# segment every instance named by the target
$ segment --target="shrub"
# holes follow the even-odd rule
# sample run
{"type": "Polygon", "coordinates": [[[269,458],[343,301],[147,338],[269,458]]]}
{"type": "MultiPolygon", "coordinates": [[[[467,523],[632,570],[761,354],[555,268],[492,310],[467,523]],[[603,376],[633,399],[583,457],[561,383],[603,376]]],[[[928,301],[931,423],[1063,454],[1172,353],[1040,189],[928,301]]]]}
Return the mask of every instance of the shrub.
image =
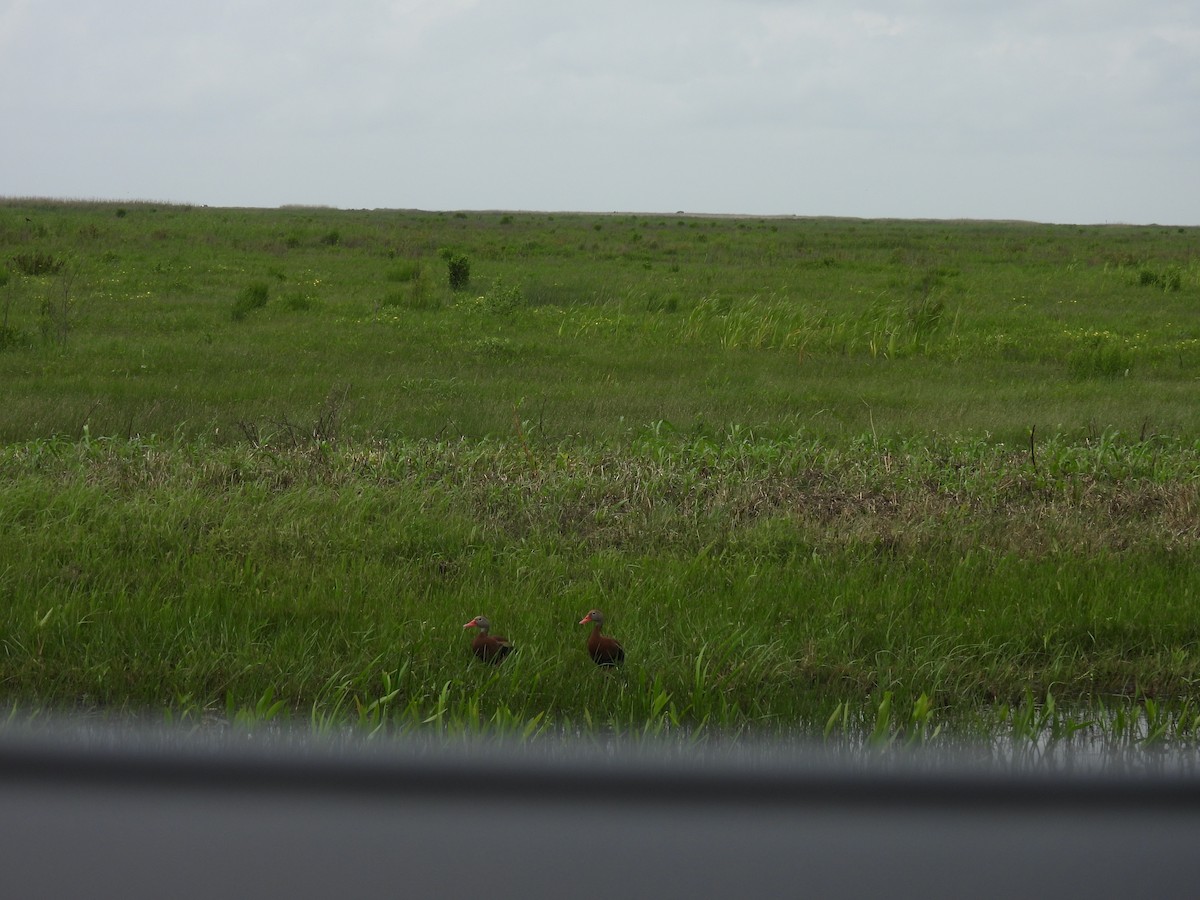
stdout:
{"type": "Polygon", "coordinates": [[[447,262],[448,274],[448,282],[451,289],[456,291],[466,289],[470,282],[470,262],[468,257],[464,254],[456,252],[448,252],[444,254],[447,262]]]}

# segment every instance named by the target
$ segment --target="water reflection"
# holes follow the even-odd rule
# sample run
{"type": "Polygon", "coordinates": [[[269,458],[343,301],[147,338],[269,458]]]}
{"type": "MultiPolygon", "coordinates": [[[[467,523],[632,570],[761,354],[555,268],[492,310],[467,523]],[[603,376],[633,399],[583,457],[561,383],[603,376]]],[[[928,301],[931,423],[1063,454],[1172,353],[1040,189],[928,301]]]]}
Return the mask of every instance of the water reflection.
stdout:
{"type": "Polygon", "coordinates": [[[848,773],[933,775],[942,772],[1029,775],[1144,777],[1188,777],[1200,774],[1200,742],[1153,736],[1153,723],[1125,718],[1118,732],[1108,722],[1070,729],[1046,729],[1038,733],[982,737],[941,732],[928,742],[911,745],[862,732],[825,737],[801,730],[769,734],[725,733],[715,729],[662,729],[651,735],[600,728],[547,730],[528,738],[466,730],[426,728],[368,734],[351,726],[314,729],[307,724],[278,721],[236,726],[223,719],[168,724],[95,715],[68,717],[10,715],[8,723],[0,726],[0,752],[37,747],[78,755],[131,752],[199,760],[225,755],[316,760],[405,761],[472,759],[481,756],[565,764],[604,762],[701,770],[709,766],[727,771],[759,769],[784,774],[826,768],[848,773]]]}

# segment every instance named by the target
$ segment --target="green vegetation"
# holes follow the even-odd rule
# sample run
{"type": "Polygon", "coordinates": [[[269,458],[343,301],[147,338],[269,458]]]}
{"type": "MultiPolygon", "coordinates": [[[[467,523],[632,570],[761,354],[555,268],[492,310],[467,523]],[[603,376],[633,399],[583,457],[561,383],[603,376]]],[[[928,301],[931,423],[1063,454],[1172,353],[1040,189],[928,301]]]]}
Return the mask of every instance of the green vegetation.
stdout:
{"type": "Polygon", "coordinates": [[[893,744],[958,732],[1052,739],[1087,731],[1134,742],[1194,741],[1200,731],[1200,425],[1194,404],[1200,369],[1198,229],[799,219],[261,210],[9,201],[0,206],[0,373],[6,389],[0,419],[0,695],[15,708],[51,707],[250,720],[299,715],[322,727],[669,732],[796,732],[893,744]],[[598,671],[585,656],[581,614],[599,606],[630,655],[620,672],[598,671]],[[519,649],[497,669],[473,664],[461,625],[483,612],[519,649]]]}

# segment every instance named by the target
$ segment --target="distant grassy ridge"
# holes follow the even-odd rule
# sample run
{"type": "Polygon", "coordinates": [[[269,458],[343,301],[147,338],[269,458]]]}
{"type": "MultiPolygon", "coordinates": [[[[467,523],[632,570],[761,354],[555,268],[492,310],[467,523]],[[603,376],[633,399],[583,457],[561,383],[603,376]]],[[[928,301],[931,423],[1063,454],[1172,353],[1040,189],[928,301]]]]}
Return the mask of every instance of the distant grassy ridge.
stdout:
{"type": "Polygon", "coordinates": [[[801,429],[832,441],[851,441],[862,435],[981,435],[1018,443],[1030,430],[1089,439],[1108,429],[1195,439],[1194,391],[1200,372],[1198,229],[838,220],[310,210],[235,210],[119,204],[38,204],[0,202],[0,262],[10,275],[0,294],[5,334],[0,361],[8,398],[0,417],[0,440],[27,440],[53,435],[169,435],[237,440],[247,424],[308,423],[332,394],[341,397],[341,424],[347,437],[480,438],[508,431],[515,405],[549,438],[609,439],[654,422],[719,431],[737,425],[780,436],[801,429]],[[446,274],[449,256],[466,257],[471,268],[467,287],[452,291],[446,274]]]}
{"type": "Polygon", "coordinates": [[[1200,671],[1200,479],[1198,230],[984,223],[319,210],[225,210],[161,205],[3,201],[0,205],[0,590],[0,698],[15,706],[115,710],[227,722],[300,715],[319,727],[662,731],[795,729],[923,740],[942,726],[1036,735],[1106,727],[1131,739],[1195,739],[1200,727],[1195,687],[1200,671]],[[622,672],[598,672],[584,654],[580,616],[599,606],[630,653],[622,672]],[[461,625],[484,612],[519,648],[498,670],[473,663],[461,625]]]}

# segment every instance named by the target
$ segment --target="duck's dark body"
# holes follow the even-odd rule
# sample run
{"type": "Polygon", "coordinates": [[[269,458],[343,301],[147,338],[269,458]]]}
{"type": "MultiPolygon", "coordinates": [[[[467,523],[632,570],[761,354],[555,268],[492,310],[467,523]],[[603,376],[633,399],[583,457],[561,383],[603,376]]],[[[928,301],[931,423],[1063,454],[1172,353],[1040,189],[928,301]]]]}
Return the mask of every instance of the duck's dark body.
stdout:
{"type": "Polygon", "coordinates": [[[480,634],[472,641],[471,648],[474,654],[483,662],[495,664],[501,662],[512,650],[512,646],[505,637],[480,634]]]}
{"type": "Polygon", "coordinates": [[[602,633],[603,615],[597,610],[592,610],[581,620],[580,624],[592,623],[593,627],[587,642],[587,649],[590,656],[597,665],[607,667],[620,665],[625,660],[625,652],[621,643],[614,638],[602,633]]]}
{"type": "Polygon", "coordinates": [[[602,666],[615,666],[620,664],[624,661],[625,653],[623,646],[615,639],[601,633],[600,626],[596,625],[588,638],[587,647],[588,653],[596,664],[602,666]]]}
{"type": "Polygon", "coordinates": [[[506,638],[489,633],[490,623],[486,617],[478,616],[466,624],[463,628],[477,628],[478,632],[471,644],[471,649],[475,656],[483,662],[491,664],[498,664],[513,650],[512,645],[506,638]]]}

